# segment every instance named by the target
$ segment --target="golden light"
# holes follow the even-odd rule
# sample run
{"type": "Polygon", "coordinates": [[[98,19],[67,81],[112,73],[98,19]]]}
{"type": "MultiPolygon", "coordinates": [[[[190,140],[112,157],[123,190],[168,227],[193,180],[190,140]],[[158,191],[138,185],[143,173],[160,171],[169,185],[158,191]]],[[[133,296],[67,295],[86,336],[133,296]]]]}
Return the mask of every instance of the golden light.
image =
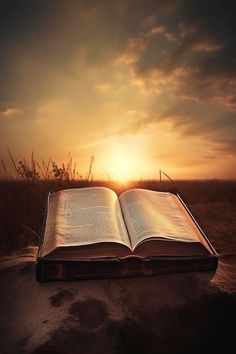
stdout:
{"type": "Polygon", "coordinates": [[[113,179],[121,183],[125,183],[130,180],[136,175],[137,171],[138,157],[137,152],[133,151],[131,146],[129,147],[125,144],[113,143],[110,147],[106,153],[106,166],[110,166],[107,169],[112,178],[113,179]]]}

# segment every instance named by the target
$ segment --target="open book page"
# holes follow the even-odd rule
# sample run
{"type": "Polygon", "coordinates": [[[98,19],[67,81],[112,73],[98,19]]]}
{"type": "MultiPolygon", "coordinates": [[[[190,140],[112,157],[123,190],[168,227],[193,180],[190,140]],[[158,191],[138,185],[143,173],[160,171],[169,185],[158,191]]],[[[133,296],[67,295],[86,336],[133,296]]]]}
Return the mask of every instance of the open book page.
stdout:
{"type": "Polygon", "coordinates": [[[42,250],[42,256],[43,256],[48,253],[56,247],[57,240],[56,239],[55,234],[56,222],[58,207],[58,203],[59,199],[57,194],[50,194],[48,198],[47,211],[47,215],[45,229],[43,245],[42,250]]]}
{"type": "Polygon", "coordinates": [[[57,246],[75,246],[86,245],[101,242],[117,242],[131,247],[129,239],[123,219],[118,198],[116,194],[111,189],[100,187],[92,187],[86,188],[70,189],[58,192],[59,196],[59,203],[56,230],[57,246]]]}
{"type": "Polygon", "coordinates": [[[127,228],[131,239],[132,249],[134,249],[139,243],[148,238],[159,238],[169,240],[192,242],[199,241],[199,232],[177,198],[174,194],[165,192],[160,192],[138,189],[134,189],[123,193],[120,197],[120,201],[127,228]]]}

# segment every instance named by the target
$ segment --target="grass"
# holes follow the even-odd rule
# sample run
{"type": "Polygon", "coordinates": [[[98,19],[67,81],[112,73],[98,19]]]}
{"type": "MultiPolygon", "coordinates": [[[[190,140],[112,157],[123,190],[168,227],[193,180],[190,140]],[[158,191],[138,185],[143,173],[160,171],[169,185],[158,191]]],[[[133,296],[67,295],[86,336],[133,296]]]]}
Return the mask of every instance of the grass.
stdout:
{"type": "MultiPolygon", "coordinates": [[[[60,166],[54,161],[50,158],[47,162],[42,158],[40,162],[34,159],[34,152],[32,151],[30,158],[28,160],[24,158],[20,160],[16,161],[12,154],[10,150],[8,149],[9,158],[12,166],[12,168],[7,168],[5,163],[1,158],[0,171],[0,181],[8,181],[14,179],[22,181],[30,181],[35,182],[39,180],[82,180],[83,178],[77,169],[77,164],[73,160],[69,153],[68,157],[68,161],[60,166]]],[[[92,165],[90,162],[89,171],[91,172],[87,174],[86,180],[90,180],[92,165]]],[[[91,162],[94,160],[93,155],[91,158],[91,162]]]]}

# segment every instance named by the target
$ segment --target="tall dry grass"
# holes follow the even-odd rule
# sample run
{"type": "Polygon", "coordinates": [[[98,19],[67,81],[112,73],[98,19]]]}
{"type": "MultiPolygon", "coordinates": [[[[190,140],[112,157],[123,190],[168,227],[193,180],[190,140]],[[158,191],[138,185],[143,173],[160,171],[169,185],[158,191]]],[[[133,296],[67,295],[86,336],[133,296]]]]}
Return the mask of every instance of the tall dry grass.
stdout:
{"type": "Polygon", "coordinates": [[[9,159],[11,166],[7,168],[5,163],[3,159],[1,159],[0,170],[0,180],[3,181],[15,180],[35,182],[41,180],[64,180],[68,181],[75,180],[87,180],[91,179],[92,168],[91,163],[87,170],[91,172],[87,176],[83,178],[82,174],[79,172],[77,164],[69,154],[66,163],[58,164],[50,158],[46,162],[43,158],[39,161],[35,159],[33,150],[29,159],[23,158],[19,160],[15,159],[13,155],[8,148],[9,159]]]}

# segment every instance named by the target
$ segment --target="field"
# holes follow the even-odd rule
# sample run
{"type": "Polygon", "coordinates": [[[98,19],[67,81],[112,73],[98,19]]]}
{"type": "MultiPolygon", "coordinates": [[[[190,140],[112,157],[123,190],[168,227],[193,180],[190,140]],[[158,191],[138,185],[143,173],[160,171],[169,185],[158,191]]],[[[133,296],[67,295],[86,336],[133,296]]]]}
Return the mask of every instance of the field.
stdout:
{"type": "Polygon", "coordinates": [[[204,230],[217,251],[222,255],[236,253],[236,181],[207,180],[203,181],[175,181],[177,182],[152,180],[146,181],[134,181],[124,184],[108,181],[68,180],[14,180],[2,179],[0,182],[0,254],[4,255],[16,252],[29,245],[37,245],[41,236],[44,213],[48,192],[68,188],[73,188],[93,186],[105,186],[113,189],[118,194],[129,188],[145,188],[154,190],[169,191],[177,191],[189,207],[195,217],[204,230]]]}

